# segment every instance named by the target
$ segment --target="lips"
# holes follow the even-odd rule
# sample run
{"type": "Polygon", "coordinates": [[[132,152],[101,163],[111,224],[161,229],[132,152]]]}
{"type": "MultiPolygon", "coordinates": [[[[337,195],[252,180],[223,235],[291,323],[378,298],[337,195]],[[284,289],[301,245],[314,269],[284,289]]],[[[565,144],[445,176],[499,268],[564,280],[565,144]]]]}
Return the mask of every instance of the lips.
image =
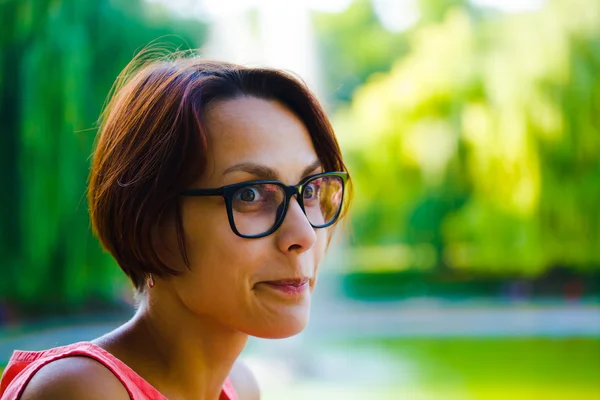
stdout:
{"type": "Polygon", "coordinates": [[[306,290],[309,288],[309,283],[310,279],[306,277],[300,278],[294,278],[270,281],[261,282],[264,286],[275,290],[275,292],[289,296],[297,296],[304,295],[306,290]]]}
{"type": "Polygon", "coordinates": [[[263,282],[265,283],[278,286],[290,286],[299,287],[305,284],[309,281],[309,278],[305,277],[301,277],[303,278],[283,279],[284,280],[271,281],[263,282]]]}

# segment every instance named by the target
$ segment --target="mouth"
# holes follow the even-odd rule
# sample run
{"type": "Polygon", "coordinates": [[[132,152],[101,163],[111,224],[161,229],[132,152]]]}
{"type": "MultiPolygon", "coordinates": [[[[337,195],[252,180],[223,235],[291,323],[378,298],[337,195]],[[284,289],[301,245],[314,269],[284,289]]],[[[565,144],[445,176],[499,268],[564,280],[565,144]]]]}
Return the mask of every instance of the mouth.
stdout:
{"type": "Polygon", "coordinates": [[[308,277],[302,277],[300,278],[295,278],[285,279],[273,281],[266,281],[261,283],[270,288],[287,295],[300,295],[304,293],[308,289],[310,280],[308,277]]]}
{"type": "Polygon", "coordinates": [[[299,278],[295,278],[285,279],[273,281],[267,281],[263,283],[265,283],[274,285],[289,286],[293,286],[298,287],[303,285],[309,282],[310,279],[307,277],[301,277],[299,278]]]}

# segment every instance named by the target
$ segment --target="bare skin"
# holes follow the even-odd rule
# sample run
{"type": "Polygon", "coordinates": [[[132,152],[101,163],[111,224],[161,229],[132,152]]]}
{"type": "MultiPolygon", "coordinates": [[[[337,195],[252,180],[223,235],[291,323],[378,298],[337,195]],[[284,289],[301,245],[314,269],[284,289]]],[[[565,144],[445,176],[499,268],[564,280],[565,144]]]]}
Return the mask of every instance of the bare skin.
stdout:
{"type": "MultiPolygon", "coordinates": [[[[259,239],[246,239],[236,236],[229,226],[222,197],[183,197],[181,203],[190,269],[185,266],[178,252],[172,220],[166,221],[160,229],[157,245],[166,263],[183,272],[177,277],[154,278],[155,284],[146,294],[133,320],[93,342],[123,361],[169,399],[217,400],[224,380],[230,375],[242,400],[259,399],[256,382],[247,369],[236,362],[250,335],[267,338],[289,337],[302,331],[308,321],[311,294],[316,282],[319,263],[327,247],[328,229],[314,230],[307,220],[297,201],[293,199],[283,223],[275,233],[259,239]],[[269,286],[266,282],[299,277],[309,278],[309,288],[300,295],[287,296],[269,286]]],[[[207,169],[194,188],[212,188],[255,179],[277,179],[288,185],[296,184],[305,177],[322,171],[306,127],[292,112],[278,102],[247,97],[214,103],[206,112],[210,155],[207,169]]],[[[95,361],[75,357],[45,366],[29,384],[21,399],[58,398],[87,399],[103,398],[128,399],[127,393],[113,375],[95,361]],[[95,386],[105,390],[101,398],[91,392],[95,386]],[[77,369],[71,363],[78,363],[77,369]]]]}

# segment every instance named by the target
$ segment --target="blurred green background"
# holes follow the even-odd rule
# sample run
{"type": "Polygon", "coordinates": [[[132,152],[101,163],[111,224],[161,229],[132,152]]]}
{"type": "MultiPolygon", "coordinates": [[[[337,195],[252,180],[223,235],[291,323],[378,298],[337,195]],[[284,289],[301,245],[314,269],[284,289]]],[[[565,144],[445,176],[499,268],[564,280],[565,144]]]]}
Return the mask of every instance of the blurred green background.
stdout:
{"type": "Polygon", "coordinates": [[[596,0],[299,0],[295,2],[184,0],[0,0],[0,305],[0,366],[7,361],[13,348],[42,348],[92,338],[131,315],[131,289],[123,274],[91,235],[85,196],[86,181],[98,115],[119,72],[138,51],[152,42],[174,49],[198,48],[201,55],[249,64],[264,64],[298,71],[321,98],[333,122],[356,187],[351,215],[328,257],[312,323],[304,335],[276,344],[298,360],[284,361],[268,350],[271,342],[253,341],[244,356],[259,378],[265,398],[464,399],[600,399],[600,3],[596,0]],[[286,374],[273,377],[265,372],[280,362],[286,374]],[[301,347],[316,349],[299,358],[301,347]]]}

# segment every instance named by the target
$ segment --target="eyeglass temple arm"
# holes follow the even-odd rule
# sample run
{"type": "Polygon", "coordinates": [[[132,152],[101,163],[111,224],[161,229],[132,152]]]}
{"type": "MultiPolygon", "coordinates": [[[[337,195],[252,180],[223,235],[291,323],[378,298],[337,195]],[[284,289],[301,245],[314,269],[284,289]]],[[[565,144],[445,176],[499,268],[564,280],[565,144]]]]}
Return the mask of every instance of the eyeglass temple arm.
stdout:
{"type": "Polygon", "coordinates": [[[206,188],[208,189],[202,188],[204,189],[188,189],[181,192],[180,194],[186,196],[210,196],[223,195],[223,189],[221,188],[216,188],[214,189],[210,188],[206,188]]]}

